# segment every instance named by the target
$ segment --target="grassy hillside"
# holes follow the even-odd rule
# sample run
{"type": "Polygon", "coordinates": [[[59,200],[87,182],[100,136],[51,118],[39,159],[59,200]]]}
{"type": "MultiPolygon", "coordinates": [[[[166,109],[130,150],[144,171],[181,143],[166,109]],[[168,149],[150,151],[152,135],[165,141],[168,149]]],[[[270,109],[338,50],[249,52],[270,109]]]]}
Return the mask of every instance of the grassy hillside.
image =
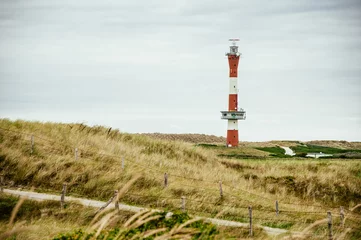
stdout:
{"type": "Polygon", "coordinates": [[[227,140],[223,137],[216,136],[212,135],[198,134],[172,134],[152,133],[144,133],[139,135],[147,136],[152,138],[157,139],[172,141],[180,141],[192,143],[207,143],[224,144],[227,140]]]}
{"type": "Polygon", "coordinates": [[[322,146],[327,147],[337,148],[344,149],[361,149],[361,142],[349,142],[345,141],[327,140],[314,140],[316,141],[311,141],[305,142],[305,144],[322,146]]]}
{"type": "MultiPolygon", "coordinates": [[[[1,119],[0,124],[0,172],[5,175],[5,182],[8,187],[26,188],[35,187],[35,191],[60,193],[63,182],[68,182],[68,194],[75,196],[80,196],[108,201],[114,190],[120,188],[135,175],[141,173],[141,177],[124,195],[121,200],[125,203],[152,208],[175,210],[179,209],[181,196],[186,196],[187,213],[205,216],[209,216],[244,222],[248,222],[248,206],[252,204],[255,224],[284,228],[300,231],[316,220],[324,218],[327,210],[331,210],[337,215],[340,204],[350,210],[361,201],[361,160],[316,160],[268,158],[268,153],[250,147],[242,146],[236,149],[229,149],[218,147],[207,147],[179,141],[170,141],[151,138],[147,136],[122,133],[117,130],[98,126],[92,127],[81,124],[71,124],[12,121],[1,119]],[[241,157],[231,159],[221,154],[229,155],[232,150],[236,155],[240,151],[253,158],[241,157]],[[279,201],[281,212],[279,217],[275,217],[274,207],[275,199],[279,201]],[[168,186],[164,187],[164,173],[168,173],[168,186]],[[31,154],[31,135],[34,135],[34,148],[31,154]],[[222,181],[223,197],[219,192],[219,180],[222,181]],[[78,160],[75,159],[75,148],[78,148],[78,160]],[[121,167],[124,158],[124,169],[121,167]]],[[[359,234],[360,212],[359,208],[352,212],[346,211],[349,216],[345,222],[353,229],[347,236],[350,238],[359,234]]],[[[321,225],[317,230],[319,234],[326,234],[326,227],[321,225]]],[[[340,221],[335,216],[335,222],[340,221]]]]}
{"type": "Polygon", "coordinates": [[[361,150],[357,149],[344,149],[332,147],[316,145],[307,144],[304,144],[300,145],[292,146],[291,149],[295,151],[295,152],[299,154],[302,153],[316,153],[321,152],[327,154],[336,154],[355,153],[361,153],[361,150]]]}
{"type": "MultiPolygon", "coordinates": [[[[354,142],[331,140],[318,140],[303,142],[299,141],[275,140],[274,141],[260,142],[240,142],[240,147],[247,148],[266,148],[283,146],[288,147],[293,147],[305,145],[325,147],[343,150],[348,150],[361,149],[361,142],[354,142]]],[[[154,133],[145,133],[140,135],[142,135],[157,139],[172,141],[180,141],[199,144],[215,144],[219,146],[225,145],[226,139],[222,137],[212,135],[198,134],[176,134],[154,133]]]]}

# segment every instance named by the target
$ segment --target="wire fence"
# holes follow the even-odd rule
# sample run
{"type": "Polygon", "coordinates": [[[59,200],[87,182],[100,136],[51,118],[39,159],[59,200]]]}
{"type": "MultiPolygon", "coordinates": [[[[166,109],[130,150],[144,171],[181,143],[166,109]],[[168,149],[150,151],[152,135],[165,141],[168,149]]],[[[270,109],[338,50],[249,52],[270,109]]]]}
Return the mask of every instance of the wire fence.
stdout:
{"type": "MultiPolygon", "coordinates": [[[[49,143],[60,145],[67,147],[71,149],[71,146],[67,145],[36,135],[24,132],[14,131],[15,130],[5,129],[0,127],[0,130],[11,132],[13,133],[35,137],[49,143]]],[[[235,191],[240,191],[265,200],[271,201],[272,205],[277,200],[268,198],[241,188],[240,187],[236,188],[226,183],[222,182],[222,187],[227,187],[235,191]]],[[[204,182],[212,184],[218,184],[220,181],[215,181],[200,179],[189,177],[177,175],[175,174],[167,173],[168,177],[173,177],[178,178],[195,181],[204,182]]],[[[102,156],[120,159],[124,159],[124,157],[112,154],[101,153],[94,151],[85,150],[78,148],[75,149],[84,153],[102,156]]],[[[150,166],[149,164],[145,165],[139,162],[129,159],[126,161],[145,169],[164,174],[164,170],[158,169],[150,166]]],[[[316,205],[308,203],[296,203],[282,202],[282,204],[293,206],[303,206],[319,208],[330,209],[338,210],[338,208],[332,208],[320,205],[316,205]]],[[[240,196],[223,190],[223,194],[243,200],[240,196]]],[[[206,187],[202,187],[202,190],[206,191],[217,192],[220,190],[218,189],[210,188],[206,187]]],[[[186,185],[182,183],[183,186],[194,187],[191,185],[186,185]]],[[[55,145],[46,145],[53,148],[55,145]]],[[[248,202],[253,203],[253,202],[247,199],[248,202]]],[[[25,139],[21,140],[29,141],[25,139]]],[[[349,209],[344,209],[347,211],[349,209]]],[[[291,212],[290,210],[286,212],[291,212]]],[[[311,213],[310,211],[306,213],[311,213]]],[[[319,211],[315,213],[320,213],[319,211]]]]}
{"type": "MultiPolygon", "coordinates": [[[[235,188],[228,183],[221,181],[215,181],[183,176],[170,173],[172,169],[157,168],[148,164],[144,164],[135,160],[127,159],[127,165],[131,164],[145,170],[149,173],[161,173],[161,175],[150,175],[155,179],[165,184],[164,188],[175,182],[175,179],[182,179],[193,182],[194,181],[205,183],[207,185],[202,187],[181,183],[181,186],[194,189],[198,192],[208,192],[213,194],[218,193],[220,194],[217,202],[213,202],[208,199],[201,200],[183,196],[176,196],[168,197],[130,193],[126,193],[125,197],[135,197],[142,198],[166,201],[170,200],[179,202],[171,205],[176,206],[181,200],[183,205],[187,202],[187,208],[182,206],[183,210],[187,209],[187,212],[193,212],[204,215],[205,212],[201,212],[196,206],[200,206],[208,205],[213,210],[206,214],[213,214],[222,216],[221,211],[227,212],[226,208],[245,212],[249,212],[250,208],[254,211],[258,211],[262,214],[267,213],[272,213],[277,216],[270,218],[256,216],[255,221],[285,222],[294,224],[295,223],[305,224],[305,220],[300,217],[303,215],[326,216],[326,211],[305,211],[287,210],[279,209],[279,203],[291,207],[301,206],[309,208],[317,208],[325,210],[333,210],[329,212],[334,216],[340,217],[343,225],[346,222],[351,222],[354,224],[360,224],[361,220],[360,215],[347,209],[340,210],[339,208],[330,208],[326,206],[312,204],[283,202],[263,196],[239,187],[235,188]],[[244,206],[237,204],[228,204],[218,200],[225,196],[236,199],[241,202],[247,202],[248,206],[244,206]],[[243,194],[248,194],[257,198],[268,201],[268,206],[261,206],[256,202],[242,197],[243,194]],[[298,218],[284,218],[280,217],[281,214],[286,216],[297,214],[298,218]],[[276,209],[272,207],[276,201],[276,209]],[[218,186],[216,189],[210,186],[218,186]],[[227,192],[223,187],[228,188],[227,192]],[[167,181],[171,178],[171,183],[167,181]],[[296,221],[300,218],[302,221],[296,221]],[[257,205],[252,207],[250,205],[257,205]],[[346,211],[346,214],[342,211],[346,211]]],[[[29,153],[32,154],[34,150],[35,139],[41,140],[43,145],[52,149],[59,145],[68,150],[69,154],[74,149],[76,161],[79,157],[77,151],[81,151],[82,154],[81,158],[91,160],[94,156],[114,158],[121,161],[121,166],[124,170],[124,156],[116,155],[97,151],[93,151],[75,148],[67,144],[48,139],[45,137],[30,133],[17,131],[0,127],[1,131],[24,136],[30,137],[30,139],[25,139],[21,138],[15,140],[30,141],[29,153]]],[[[253,219],[253,216],[247,215],[237,215],[236,219],[253,219]]],[[[37,148],[40,142],[36,142],[37,148]]],[[[229,219],[228,215],[225,219],[229,219]]],[[[64,149],[60,149],[62,152],[64,149]]]]}

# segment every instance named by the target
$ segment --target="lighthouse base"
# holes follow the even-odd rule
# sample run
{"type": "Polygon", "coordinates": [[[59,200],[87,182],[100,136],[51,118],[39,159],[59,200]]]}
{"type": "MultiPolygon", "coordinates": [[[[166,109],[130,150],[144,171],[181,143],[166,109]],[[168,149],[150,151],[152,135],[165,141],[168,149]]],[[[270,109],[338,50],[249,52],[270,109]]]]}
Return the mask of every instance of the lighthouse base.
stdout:
{"type": "Polygon", "coordinates": [[[227,130],[227,146],[230,147],[237,147],[239,143],[238,134],[238,130],[227,130]]]}

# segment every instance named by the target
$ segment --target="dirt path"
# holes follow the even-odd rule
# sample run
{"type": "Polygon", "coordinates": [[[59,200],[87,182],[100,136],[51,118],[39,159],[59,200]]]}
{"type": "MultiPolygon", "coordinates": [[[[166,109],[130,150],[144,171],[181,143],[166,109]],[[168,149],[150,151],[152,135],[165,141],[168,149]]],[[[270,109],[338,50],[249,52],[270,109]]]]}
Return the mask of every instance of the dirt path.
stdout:
{"type": "Polygon", "coordinates": [[[289,155],[292,156],[296,155],[293,150],[289,147],[285,147],[281,146],[281,149],[282,147],[285,151],[285,155],[289,155]]]}
{"type": "MultiPolygon", "coordinates": [[[[56,195],[41,193],[32,192],[15,190],[8,189],[4,189],[4,193],[10,194],[12,195],[26,197],[29,199],[39,201],[49,200],[54,201],[60,201],[60,195],[56,195]]],[[[105,202],[81,198],[66,196],[64,201],[71,202],[76,202],[80,204],[85,206],[99,208],[106,204],[105,202]]],[[[249,223],[243,223],[232,221],[218,219],[212,218],[206,218],[206,221],[220,226],[239,227],[249,227],[249,223]]],[[[262,228],[267,234],[272,235],[277,235],[289,232],[284,229],[272,228],[259,225],[253,225],[256,227],[262,228]]],[[[144,210],[147,210],[147,208],[132,206],[123,204],[119,204],[119,208],[124,211],[137,212],[144,210]]],[[[114,204],[110,204],[107,208],[114,208],[114,204]]],[[[152,209],[155,211],[159,211],[160,210],[152,209]]]]}

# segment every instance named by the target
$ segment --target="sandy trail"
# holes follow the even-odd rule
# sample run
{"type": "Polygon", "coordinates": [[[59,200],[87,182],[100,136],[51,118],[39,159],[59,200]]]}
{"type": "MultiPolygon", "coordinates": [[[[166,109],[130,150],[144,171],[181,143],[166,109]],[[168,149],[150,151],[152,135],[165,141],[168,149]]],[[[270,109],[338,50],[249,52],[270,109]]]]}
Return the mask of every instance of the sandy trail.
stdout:
{"type": "Polygon", "coordinates": [[[289,155],[292,156],[296,155],[292,149],[288,147],[285,147],[281,146],[281,149],[282,147],[285,151],[285,155],[289,155]]]}
{"type": "MultiPolygon", "coordinates": [[[[50,194],[40,193],[25,191],[6,189],[4,189],[4,193],[5,193],[17,196],[26,197],[29,199],[39,201],[49,200],[54,201],[60,201],[60,195],[54,195],[50,194]]],[[[99,208],[103,206],[106,202],[74,197],[66,196],[65,199],[66,202],[76,202],[80,204],[85,206],[99,208]]],[[[205,220],[219,226],[240,227],[249,227],[249,223],[243,223],[232,221],[218,219],[212,218],[205,218],[205,220]]],[[[272,235],[277,235],[289,232],[284,229],[272,228],[264,226],[258,225],[253,225],[256,227],[262,228],[267,234],[272,235]]],[[[127,205],[123,204],[119,204],[120,211],[121,210],[133,212],[138,212],[144,210],[150,210],[145,208],[127,205]]],[[[106,209],[114,208],[114,204],[110,204],[106,209]]],[[[159,211],[161,210],[151,209],[155,211],[159,211]]]]}

